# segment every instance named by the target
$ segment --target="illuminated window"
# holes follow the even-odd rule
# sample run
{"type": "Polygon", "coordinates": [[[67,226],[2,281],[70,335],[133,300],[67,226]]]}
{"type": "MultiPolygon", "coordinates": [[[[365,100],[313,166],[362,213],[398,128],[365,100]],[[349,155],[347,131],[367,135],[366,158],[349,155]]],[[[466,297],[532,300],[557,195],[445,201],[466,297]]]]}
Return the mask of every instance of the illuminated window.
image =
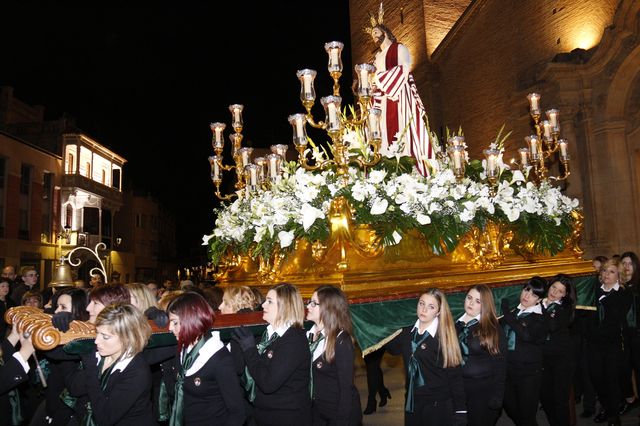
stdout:
{"type": "Polygon", "coordinates": [[[71,153],[68,154],[67,165],[67,173],[69,174],[73,174],[74,170],[74,155],[71,153]]]}

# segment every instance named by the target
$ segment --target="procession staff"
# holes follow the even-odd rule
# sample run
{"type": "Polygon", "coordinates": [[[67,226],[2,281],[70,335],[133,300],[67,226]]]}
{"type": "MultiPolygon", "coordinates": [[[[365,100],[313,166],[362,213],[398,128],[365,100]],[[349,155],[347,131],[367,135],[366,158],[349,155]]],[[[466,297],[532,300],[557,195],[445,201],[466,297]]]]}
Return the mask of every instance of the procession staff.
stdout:
{"type": "Polygon", "coordinates": [[[465,312],[456,323],[456,327],[460,344],[463,361],[463,377],[467,406],[467,418],[469,426],[491,426],[495,424],[499,416],[504,396],[506,369],[506,355],[507,351],[505,335],[498,322],[493,296],[489,287],[481,284],[471,287],[465,296],[464,305],[465,312]]]}
{"type": "Polygon", "coordinates": [[[151,333],[151,329],[146,319],[140,311],[129,303],[115,303],[104,308],[96,317],[96,350],[82,356],[83,369],[75,372],[68,386],[69,394],[74,397],[87,396],[90,404],[78,408],[82,416],[81,424],[108,425],[129,425],[136,426],[157,425],[152,415],[151,398],[151,372],[142,355],[151,333]]]}
{"type": "Polygon", "coordinates": [[[537,425],[536,416],[540,395],[543,361],[542,346],[547,335],[547,327],[542,312],[540,302],[544,294],[546,282],[543,278],[535,276],[524,285],[521,292],[519,305],[512,310],[507,299],[503,299],[501,304],[503,315],[500,322],[504,329],[507,340],[507,371],[504,402],[504,408],[509,417],[519,426],[537,425]]]}
{"type": "Polygon", "coordinates": [[[465,395],[461,368],[462,358],[459,344],[450,310],[444,294],[438,289],[429,289],[420,296],[417,306],[417,322],[412,326],[404,328],[400,334],[388,344],[389,352],[396,355],[401,354],[405,363],[407,392],[405,408],[405,426],[415,426],[428,424],[441,425],[465,425],[467,420],[465,395]]]}
{"type": "Polygon", "coordinates": [[[254,419],[259,426],[302,426],[311,424],[311,402],[309,388],[311,356],[305,331],[303,327],[304,315],[304,306],[300,293],[293,284],[278,284],[268,291],[263,307],[263,319],[269,324],[260,342],[256,345],[255,338],[249,329],[241,327],[235,329],[233,337],[240,348],[239,352],[232,349],[232,354],[242,357],[246,366],[245,386],[249,400],[254,403],[254,419]]]}
{"type": "Polygon", "coordinates": [[[354,350],[351,319],[347,298],[340,288],[325,284],[316,289],[307,305],[307,320],[312,321],[314,324],[308,334],[312,361],[312,411],[313,425],[342,426],[357,426],[362,422],[359,394],[354,384],[354,350]]]}
{"type": "Polygon", "coordinates": [[[542,387],[540,399],[550,425],[555,426],[562,426],[570,424],[569,397],[572,379],[575,366],[570,327],[574,317],[575,301],[575,289],[569,275],[559,274],[548,281],[547,297],[542,300],[544,318],[549,332],[543,346],[543,364],[542,387]]]}
{"type": "Polygon", "coordinates": [[[172,300],[168,307],[170,331],[176,336],[178,343],[178,354],[170,368],[171,385],[167,387],[173,399],[172,410],[169,424],[173,426],[178,425],[193,425],[210,424],[230,426],[241,426],[244,421],[244,399],[231,355],[220,339],[219,331],[209,331],[213,328],[214,318],[213,309],[201,295],[193,292],[186,292],[172,300]]]}

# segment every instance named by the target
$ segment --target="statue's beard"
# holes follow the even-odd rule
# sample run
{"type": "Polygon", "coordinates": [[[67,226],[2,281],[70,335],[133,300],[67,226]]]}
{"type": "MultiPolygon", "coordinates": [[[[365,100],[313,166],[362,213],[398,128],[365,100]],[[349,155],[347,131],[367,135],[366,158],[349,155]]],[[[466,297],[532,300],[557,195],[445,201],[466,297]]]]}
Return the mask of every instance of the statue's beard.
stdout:
{"type": "Polygon", "coordinates": [[[381,45],[384,41],[386,39],[386,35],[387,34],[383,33],[379,36],[374,38],[374,41],[377,46],[381,46],[381,45]]]}

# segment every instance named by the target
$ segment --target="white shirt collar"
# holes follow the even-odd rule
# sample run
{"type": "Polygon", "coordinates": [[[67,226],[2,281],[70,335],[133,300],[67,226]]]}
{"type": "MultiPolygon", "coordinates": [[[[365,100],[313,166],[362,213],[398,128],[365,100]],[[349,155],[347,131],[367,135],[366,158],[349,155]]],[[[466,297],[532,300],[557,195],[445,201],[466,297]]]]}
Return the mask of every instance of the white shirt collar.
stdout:
{"type": "MultiPolygon", "coordinates": [[[[125,357],[116,362],[111,372],[120,371],[124,371],[124,370],[129,364],[132,360],[134,356],[128,356],[130,357],[125,357]]],[[[99,365],[101,357],[97,351],[95,353],[97,365],[98,363],[99,365]]]]}
{"type": "Polygon", "coordinates": [[[520,303],[518,306],[518,311],[519,309],[518,315],[524,313],[529,313],[542,314],[542,308],[540,303],[537,304],[531,307],[525,309],[520,303]]]}
{"type": "MultiPolygon", "coordinates": [[[[312,360],[315,360],[314,361],[318,358],[324,353],[326,346],[326,335],[325,338],[320,341],[312,354],[312,360]]],[[[319,332],[317,325],[314,324],[310,330],[309,329],[308,335],[313,336],[318,330],[319,332]]]]}
{"type": "Polygon", "coordinates": [[[458,319],[457,321],[460,321],[466,324],[467,323],[472,320],[475,319],[479,322],[480,322],[481,313],[476,316],[471,318],[468,317],[466,313],[459,318],[458,319]],[[464,321],[464,318],[468,318],[467,321],[464,321]]]}
{"type": "Polygon", "coordinates": [[[212,356],[225,346],[220,339],[218,331],[213,331],[210,338],[206,342],[200,349],[198,353],[198,356],[191,367],[187,371],[185,374],[187,376],[194,374],[201,369],[212,356]]]}
{"type": "Polygon", "coordinates": [[[275,329],[274,328],[270,323],[267,327],[268,338],[269,337],[270,338],[274,332],[278,332],[278,336],[282,337],[289,328],[290,328],[291,324],[285,324],[275,329]]]}
{"type": "Polygon", "coordinates": [[[554,303],[560,305],[562,305],[562,300],[552,301],[554,302],[549,303],[548,298],[544,298],[542,302],[542,303],[545,308],[545,309],[549,307],[550,304],[554,303]]]}
{"type": "Polygon", "coordinates": [[[620,286],[619,282],[616,282],[613,287],[609,290],[606,290],[604,284],[600,287],[604,292],[607,292],[612,290],[617,291],[619,290],[620,286]]]}
{"type": "MultiPolygon", "coordinates": [[[[435,337],[436,333],[437,333],[439,321],[438,317],[436,317],[426,329],[426,330],[429,334],[431,337],[435,337]]],[[[417,329],[419,333],[419,330],[420,320],[418,319],[415,324],[412,330],[417,329]]]]}

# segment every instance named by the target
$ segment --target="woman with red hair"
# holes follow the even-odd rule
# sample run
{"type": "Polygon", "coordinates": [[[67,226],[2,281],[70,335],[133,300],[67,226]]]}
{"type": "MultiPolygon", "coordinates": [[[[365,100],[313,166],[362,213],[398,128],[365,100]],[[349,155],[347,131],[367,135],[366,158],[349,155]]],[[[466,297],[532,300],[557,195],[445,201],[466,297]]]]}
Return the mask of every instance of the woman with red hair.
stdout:
{"type": "Polygon", "coordinates": [[[173,400],[171,416],[169,422],[170,426],[210,424],[242,425],[245,419],[243,394],[231,355],[220,339],[218,331],[211,331],[214,321],[214,312],[203,296],[194,292],[185,292],[172,300],[167,309],[169,316],[169,329],[176,336],[178,343],[178,355],[172,365],[169,380],[168,390],[173,400]]]}

